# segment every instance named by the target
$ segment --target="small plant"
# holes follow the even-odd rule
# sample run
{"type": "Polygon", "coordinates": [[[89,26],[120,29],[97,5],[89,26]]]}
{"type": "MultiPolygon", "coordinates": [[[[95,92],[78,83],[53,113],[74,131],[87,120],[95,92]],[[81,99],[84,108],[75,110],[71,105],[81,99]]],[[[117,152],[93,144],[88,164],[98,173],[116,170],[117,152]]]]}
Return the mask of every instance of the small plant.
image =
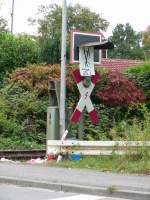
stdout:
{"type": "Polygon", "coordinates": [[[107,191],[111,194],[117,191],[117,190],[116,186],[112,185],[110,185],[107,189],[107,191]]]}

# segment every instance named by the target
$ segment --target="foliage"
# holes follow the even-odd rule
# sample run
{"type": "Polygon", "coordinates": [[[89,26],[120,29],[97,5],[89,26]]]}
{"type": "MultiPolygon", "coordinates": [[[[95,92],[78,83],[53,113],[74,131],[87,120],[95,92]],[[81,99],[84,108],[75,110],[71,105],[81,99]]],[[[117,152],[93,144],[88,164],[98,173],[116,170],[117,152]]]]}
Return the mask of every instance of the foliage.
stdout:
{"type": "Polygon", "coordinates": [[[125,71],[125,75],[131,80],[133,80],[136,85],[143,90],[146,97],[147,106],[150,108],[150,63],[148,62],[146,62],[142,65],[130,68],[129,69],[125,71]]]}
{"type": "MultiPolygon", "coordinates": [[[[91,124],[88,114],[85,110],[84,115],[84,139],[89,140],[112,140],[112,136],[109,134],[109,130],[114,126],[121,121],[125,119],[125,115],[131,122],[136,116],[140,120],[144,120],[144,107],[138,102],[144,102],[145,98],[143,91],[139,90],[135,85],[124,76],[118,72],[109,72],[101,71],[100,78],[91,96],[93,104],[95,103],[96,110],[100,119],[99,123],[96,125],[91,124]],[[111,88],[108,91],[107,88],[111,88]]],[[[67,99],[68,105],[74,109],[79,98],[79,92],[75,83],[71,80],[73,82],[70,82],[69,87],[70,90],[67,99]]],[[[77,126],[76,128],[75,127],[77,133],[77,126]]]]}
{"type": "MultiPolygon", "coordinates": [[[[4,32],[7,31],[7,27],[8,23],[6,19],[4,19],[1,15],[0,18],[0,32],[4,32]]],[[[2,4],[0,0],[0,11],[1,9],[2,4]]]]}
{"type": "Polygon", "coordinates": [[[127,106],[130,104],[143,102],[145,101],[145,97],[143,91],[139,89],[130,81],[119,72],[117,71],[110,71],[106,73],[107,79],[107,83],[106,87],[102,90],[101,91],[97,91],[96,96],[100,101],[106,105],[111,106],[127,106]]]}
{"type": "MultiPolygon", "coordinates": [[[[69,4],[67,8],[67,28],[68,32],[71,28],[77,29],[83,31],[88,31],[97,32],[101,30],[106,31],[109,25],[108,21],[100,17],[100,15],[96,13],[91,11],[88,7],[83,7],[79,4],[74,4],[76,5],[69,4]]],[[[34,19],[30,19],[28,20],[34,23],[36,23],[35,22],[39,24],[38,32],[44,37],[48,37],[53,38],[55,37],[55,34],[59,34],[61,33],[62,9],[59,5],[55,4],[51,4],[48,6],[41,5],[39,8],[39,14],[43,14],[43,18],[40,18],[36,20],[34,19]]]]}
{"type": "MultiPolygon", "coordinates": [[[[0,147],[10,145],[8,146],[14,149],[16,145],[19,149],[22,144],[24,148],[31,148],[36,146],[45,144],[46,134],[46,112],[48,104],[48,80],[60,80],[60,65],[43,65],[29,65],[25,68],[17,68],[4,79],[3,86],[0,90],[0,132],[1,140],[0,147]],[[8,137],[12,140],[11,145],[8,137]]],[[[136,102],[142,102],[144,99],[143,93],[137,88],[121,74],[110,72],[101,71],[101,77],[91,97],[93,103],[94,103],[100,119],[99,123],[95,126],[91,124],[87,111],[84,114],[84,139],[89,140],[110,140],[114,139],[114,136],[124,140],[130,133],[128,131],[126,136],[124,133],[126,129],[131,128],[134,123],[138,128],[138,124],[144,124],[148,118],[145,118],[147,111],[145,106],[136,102]],[[116,99],[111,100],[113,94],[117,94],[116,99]],[[122,125],[124,128],[124,132],[121,131],[122,125]],[[107,93],[107,98],[103,100],[103,99],[107,93]],[[115,130],[116,131],[114,135],[111,132],[115,130]],[[106,103],[106,105],[101,104],[101,102],[106,103]],[[124,122],[128,125],[127,126],[123,124],[124,122]],[[135,122],[135,117],[137,121],[135,122]],[[107,89],[111,88],[111,90],[107,89]]],[[[73,79],[72,72],[75,66],[71,67],[67,66],[67,106],[72,108],[73,111],[79,98],[79,91],[73,79]]],[[[77,126],[74,126],[71,130],[73,134],[77,134],[77,126]]],[[[148,134],[146,127],[144,134],[148,134]]],[[[139,128],[140,131],[143,130],[139,128]]],[[[136,70],[140,70],[140,68],[136,70]]]]}
{"type": "Polygon", "coordinates": [[[150,125],[150,113],[148,112],[144,115],[144,119],[142,122],[141,120],[139,121],[136,117],[131,123],[131,120],[127,120],[125,119],[122,121],[118,123],[112,128],[110,130],[109,135],[111,136],[112,140],[118,140],[135,141],[150,141],[150,131],[149,133],[150,125]]]}
{"type": "Polygon", "coordinates": [[[7,31],[7,22],[4,18],[0,17],[0,32],[4,32],[7,31]]]}
{"type": "MultiPolygon", "coordinates": [[[[112,120],[113,122],[114,109],[111,109],[101,104],[97,104],[99,105],[95,105],[96,110],[99,118],[99,123],[97,125],[93,125],[90,120],[87,112],[84,113],[84,139],[87,140],[110,140],[107,133],[109,132],[110,128],[114,127],[113,126],[112,120]]],[[[119,112],[118,113],[119,115],[119,112]]]]}
{"type": "Polygon", "coordinates": [[[146,60],[150,58],[150,26],[148,26],[146,30],[141,33],[142,35],[142,43],[145,55],[145,58],[146,60]]]}
{"type": "Polygon", "coordinates": [[[26,66],[27,63],[33,63],[37,62],[38,56],[38,46],[36,42],[30,36],[26,35],[21,35],[15,36],[8,32],[1,32],[0,35],[0,75],[2,78],[2,75],[9,71],[11,71],[16,68],[22,66],[26,66]]]}
{"type": "Polygon", "coordinates": [[[148,62],[146,62],[140,65],[131,67],[125,70],[127,71],[125,71],[128,75],[128,73],[131,74],[129,73],[133,74],[131,73],[136,74],[142,75],[140,74],[144,73],[148,73],[150,70],[150,63],[148,62]]]}
{"type": "Polygon", "coordinates": [[[8,137],[7,138],[1,137],[0,144],[0,149],[4,150],[7,149],[18,149],[16,150],[21,149],[19,150],[24,149],[22,150],[27,149],[43,149],[41,150],[45,149],[45,144],[38,144],[35,139],[35,141],[30,141],[26,139],[22,139],[21,137],[21,139],[8,137]]]}
{"type": "MultiPolygon", "coordinates": [[[[142,160],[144,159],[140,157],[121,155],[123,156],[115,155],[108,156],[104,156],[98,155],[100,156],[83,156],[81,157],[83,158],[76,162],[69,159],[63,161],[58,163],[59,162],[53,161],[49,161],[49,165],[52,166],[53,166],[69,168],[91,169],[100,171],[104,172],[108,172],[127,173],[146,174],[146,175],[150,174],[150,162],[148,157],[146,160],[142,160]]],[[[111,186],[111,191],[115,189],[118,189],[111,186]]]]}
{"type": "MultiPolygon", "coordinates": [[[[43,6],[43,5],[39,7],[39,14],[40,18],[36,19],[29,19],[32,25],[37,23],[38,25],[39,41],[41,48],[41,61],[53,64],[56,63],[60,63],[60,58],[61,58],[60,54],[61,34],[62,12],[62,7],[56,4],[51,4],[48,6],[43,6]]],[[[102,31],[100,30],[106,31],[109,24],[107,20],[103,19],[100,15],[92,11],[88,8],[87,7],[83,7],[79,4],[75,4],[74,6],[70,4],[67,8],[67,31],[69,32],[72,28],[80,30],[80,31],[97,32],[102,31]]],[[[69,56],[69,44],[70,38],[68,33],[67,44],[67,60],[69,56]]]]}
{"type": "Polygon", "coordinates": [[[126,25],[122,24],[117,24],[113,31],[113,35],[110,38],[110,39],[115,45],[115,49],[109,53],[109,56],[112,58],[119,58],[136,59],[144,59],[144,53],[142,48],[140,48],[141,36],[141,34],[140,33],[136,33],[133,29],[129,23],[124,24],[126,25]]]}
{"type": "Polygon", "coordinates": [[[39,58],[41,62],[44,62],[52,64],[59,63],[61,62],[61,53],[60,48],[61,50],[60,43],[60,37],[54,38],[52,39],[44,37],[45,38],[41,38],[39,42],[40,46],[40,53],[39,51],[40,58],[39,58]]]}
{"type": "Polygon", "coordinates": [[[41,99],[37,98],[37,94],[33,92],[26,91],[23,89],[14,84],[13,86],[7,85],[4,86],[0,91],[0,111],[1,109],[0,116],[0,135],[2,140],[6,142],[6,138],[11,138],[12,142],[18,141],[27,142],[31,144],[36,142],[37,144],[41,144],[45,143],[46,137],[45,138],[46,126],[46,112],[48,104],[48,100],[44,99],[41,99]]]}
{"type": "Polygon", "coordinates": [[[142,32],[142,41],[143,45],[145,45],[149,44],[150,46],[150,25],[149,25],[146,30],[142,32]]]}
{"type": "MultiPolygon", "coordinates": [[[[29,65],[25,68],[19,68],[13,71],[8,77],[5,81],[11,84],[13,84],[15,83],[26,90],[33,91],[37,93],[39,95],[41,95],[48,91],[48,78],[50,75],[51,72],[53,76],[54,79],[57,75],[57,71],[55,70],[54,72],[53,68],[55,67],[51,66],[35,65],[29,65]]],[[[57,68],[58,70],[58,67],[55,68],[55,69],[57,68]]]]}
{"type": "MultiPolygon", "coordinates": [[[[39,96],[47,96],[48,88],[48,80],[60,80],[60,65],[58,64],[53,65],[37,64],[32,64],[34,65],[29,65],[25,68],[18,68],[8,75],[6,79],[5,77],[5,83],[8,84],[16,84],[20,87],[26,90],[30,91],[34,91],[39,96]]],[[[72,98],[72,93],[74,93],[77,89],[76,85],[73,79],[72,72],[73,69],[67,66],[67,98],[72,98]]],[[[75,94],[73,97],[74,98],[75,94]]]]}
{"type": "MultiPolygon", "coordinates": [[[[56,80],[60,79],[60,65],[30,65],[25,68],[19,68],[15,70],[7,76],[4,80],[3,86],[0,90],[0,132],[1,140],[0,147],[6,148],[8,144],[8,148],[33,148],[37,146],[39,148],[38,144],[45,145],[46,135],[46,113],[48,105],[48,80],[56,80]],[[10,145],[10,141],[9,138],[13,141],[10,145]]],[[[68,68],[69,79],[71,82],[71,68],[68,68]]],[[[70,105],[71,107],[71,100],[70,105]]]]}

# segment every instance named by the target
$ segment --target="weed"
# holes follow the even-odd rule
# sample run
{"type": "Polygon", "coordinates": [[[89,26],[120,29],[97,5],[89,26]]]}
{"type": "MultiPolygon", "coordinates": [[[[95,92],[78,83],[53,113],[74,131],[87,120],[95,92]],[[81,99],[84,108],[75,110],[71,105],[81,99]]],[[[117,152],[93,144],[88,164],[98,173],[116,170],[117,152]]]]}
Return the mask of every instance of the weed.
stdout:
{"type": "Polygon", "coordinates": [[[115,187],[117,186],[111,185],[107,188],[108,193],[112,194],[112,193],[116,192],[117,188],[115,187]]]}

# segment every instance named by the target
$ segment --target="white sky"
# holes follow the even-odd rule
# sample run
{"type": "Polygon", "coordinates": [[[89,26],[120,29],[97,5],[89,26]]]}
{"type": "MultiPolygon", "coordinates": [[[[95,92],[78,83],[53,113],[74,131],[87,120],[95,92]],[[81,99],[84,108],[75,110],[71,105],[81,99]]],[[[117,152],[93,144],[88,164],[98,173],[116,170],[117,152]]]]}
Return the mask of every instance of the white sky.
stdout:
{"type": "MultiPolygon", "coordinates": [[[[113,28],[118,24],[116,23],[121,23],[125,24],[125,23],[129,22],[136,32],[137,31],[141,31],[145,30],[148,25],[150,25],[150,0],[67,0],[67,4],[71,3],[74,4],[78,3],[82,5],[82,6],[86,6],[90,8],[92,12],[93,11],[102,15],[102,17],[109,21],[110,22],[110,26],[106,34],[104,35],[111,35],[111,32],[113,28]]],[[[56,3],[62,5],[62,0],[15,0],[14,28],[14,32],[17,33],[23,32],[30,33],[36,33],[36,27],[29,26],[27,19],[30,17],[36,17],[37,11],[38,6],[42,4],[47,5],[52,3],[56,3]]],[[[2,1],[2,6],[0,12],[0,16],[2,16],[6,18],[9,22],[9,28],[10,26],[10,22],[11,4],[12,0],[0,0],[1,3],[2,1]]]]}

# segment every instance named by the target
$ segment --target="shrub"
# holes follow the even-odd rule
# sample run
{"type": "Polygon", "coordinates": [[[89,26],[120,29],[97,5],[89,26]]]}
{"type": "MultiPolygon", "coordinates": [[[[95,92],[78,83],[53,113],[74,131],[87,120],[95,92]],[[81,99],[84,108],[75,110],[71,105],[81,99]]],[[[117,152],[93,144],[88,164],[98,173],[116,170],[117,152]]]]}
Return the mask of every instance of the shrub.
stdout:
{"type": "Polygon", "coordinates": [[[144,64],[139,66],[133,67],[125,71],[125,75],[137,85],[137,87],[141,88],[143,90],[146,97],[147,106],[150,108],[150,63],[148,62],[144,63],[144,64]]]}
{"type": "Polygon", "coordinates": [[[2,77],[7,71],[11,71],[16,68],[21,66],[22,67],[26,65],[28,63],[33,63],[37,62],[38,56],[38,46],[35,40],[33,40],[30,36],[26,35],[21,35],[15,36],[8,32],[1,32],[0,35],[0,76],[2,77]]]}
{"type": "Polygon", "coordinates": [[[113,118],[113,114],[112,116],[113,110],[101,104],[98,105],[95,105],[96,109],[99,119],[99,123],[97,125],[93,125],[90,120],[87,111],[84,115],[84,139],[87,140],[110,140],[110,138],[108,136],[107,131],[108,133],[111,127],[112,129],[113,123],[112,124],[113,118]]]}
{"type": "MultiPolygon", "coordinates": [[[[60,65],[29,65],[25,68],[17,68],[5,78],[3,86],[0,90],[0,129],[1,139],[3,139],[3,144],[0,144],[0,146],[6,146],[7,142],[11,147],[9,138],[11,138],[15,145],[23,145],[24,140],[24,147],[29,147],[33,144],[45,144],[46,136],[46,112],[48,105],[48,80],[60,80],[60,65]]],[[[140,124],[141,120],[145,120],[146,108],[137,102],[144,102],[144,97],[143,92],[136,87],[135,87],[133,83],[129,81],[120,74],[111,72],[107,73],[101,71],[101,77],[92,94],[92,101],[95,105],[97,111],[101,121],[96,126],[92,125],[87,112],[84,113],[85,124],[84,125],[85,132],[84,139],[93,140],[112,140],[116,135],[121,139],[126,139],[125,128],[132,125],[136,115],[136,119],[140,124]],[[102,102],[107,105],[101,105],[102,102]],[[111,99],[113,95],[115,99],[111,99]]],[[[73,68],[67,66],[67,105],[73,109],[77,104],[79,97],[79,92],[72,75],[73,68]]],[[[76,126],[71,130],[75,135],[77,132],[77,126],[76,126]]]]}
{"type": "Polygon", "coordinates": [[[0,130],[1,142],[0,146],[6,148],[8,143],[8,148],[16,148],[16,146],[20,148],[26,147],[30,148],[35,146],[36,143],[42,145],[46,143],[46,122],[48,102],[48,90],[47,92],[48,86],[48,79],[56,79],[54,80],[60,79],[60,65],[30,65],[25,68],[19,68],[15,70],[11,73],[5,78],[3,86],[0,90],[0,130]],[[7,139],[11,137],[12,143],[10,146],[10,140],[7,139]]]}
{"type": "Polygon", "coordinates": [[[13,86],[7,85],[0,90],[0,111],[1,109],[0,116],[0,131],[1,139],[11,138],[13,142],[17,141],[21,141],[26,143],[27,141],[31,143],[44,144],[46,139],[46,112],[48,104],[48,99],[40,99],[38,98],[36,93],[30,91],[26,91],[23,89],[14,84],[13,86]]]}
{"type": "Polygon", "coordinates": [[[96,96],[101,102],[108,106],[127,106],[133,103],[141,103],[145,101],[145,97],[143,91],[139,89],[130,81],[120,73],[117,71],[108,71],[106,75],[107,83],[106,87],[100,91],[97,91],[96,96]]]}
{"type": "Polygon", "coordinates": [[[112,138],[114,140],[119,140],[136,141],[150,141],[150,131],[149,133],[150,127],[150,113],[148,112],[146,112],[144,116],[144,120],[142,120],[142,121],[136,118],[135,118],[131,121],[132,120],[127,120],[125,119],[118,123],[112,128],[110,130],[109,134],[112,138]]]}
{"type": "MultiPolygon", "coordinates": [[[[34,91],[39,97],[42,96],[48,96],[48,80],[60,80],[60,66],[59,64],[51,65],[40,64],[36,64],[32,65],[29,65],[25,68],[19,68],[15,70],[10,74],[8,76],[5,80],[5,83],[8,84],[16,84],[20,87],[26,90],[30,91],[34,91]]],[[[66,82],[67,90],[67,101],[68,107],[72,107],[77,100],[77,99],[79,95],[77,91],[77,86],[74,80],[73,79],[72,73],[73,69],[67,66],[67,78],[66,82]]]]}

